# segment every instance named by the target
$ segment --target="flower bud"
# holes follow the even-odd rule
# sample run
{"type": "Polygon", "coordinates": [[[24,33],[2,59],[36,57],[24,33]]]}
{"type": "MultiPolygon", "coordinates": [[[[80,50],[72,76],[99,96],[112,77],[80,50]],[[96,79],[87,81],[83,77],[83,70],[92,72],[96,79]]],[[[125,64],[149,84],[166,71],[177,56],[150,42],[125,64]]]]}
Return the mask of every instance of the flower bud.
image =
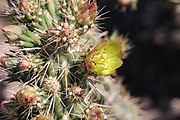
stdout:
{"type": "Polygon", "coordinates": [[[19,38],[22,34],[23,28],[17,25],[9,25],[2,28],[2,30],[4,35],[10,40],[15,40],[19,38]]]}
{"type": "Polygon", "coordinates": [[[104,120],[104,114],[102,109],[98,107],[97,107],[90,109],[88,113],[88,115],[89,119],[87,120],[104,120]]]}
{"type": "Polygon", "coordinates": [[[60,32],[60,35],[63,36],[68,36],[69,34],[69,33],[68,29],[64,28],[62,28],[60,32]]]}
{"type": "Polygon", "coordinates": [[[30,86],[26,86],[26,87],[22,89],[17,92],[16,97],[19,103],[23,105],[27,106],[34,105],[32,104],[36,103],[37,99],[37,94],[36,90],[32,87],[30,86]]]}
{"type": "Polygon", "coordinates": [[[26,71],[27,71],[31,68],[32,64],[32,63],[30,58],[26,58],[24,55],[23,58],[20,62],[19,65],[20,68],[26,71]]]}
{"type": "Polygon", "coordinates": [[[97,6],[95,2],[90,3],[92,4],[87,4],[83,6],[81,6],[78,8],[78,12],[76,16],[76,18],[80,24],[87,25],[88,25],[92,24],[95,19],[97,15],[97,6]]]}
{"type": "Polygon", "coordinates": [[[114,73],[116,69],[120,67],[122,64],[123,63],[121,59],[123,54],[121,46],[121,43],[118,41],[113,40],[113,41],[104,40],[99,44],[91,51],[90,52],[86,57],[85,62],[86,63],[86,67],[89,71],[93,72],[98,75],[110,75],[114,73]]]}
{"type": "Polygon", "coordinates": [[[37,117],[33,117],[32,120],[48,120],[50,119],[43,115],[38,115],[37,117]]]}

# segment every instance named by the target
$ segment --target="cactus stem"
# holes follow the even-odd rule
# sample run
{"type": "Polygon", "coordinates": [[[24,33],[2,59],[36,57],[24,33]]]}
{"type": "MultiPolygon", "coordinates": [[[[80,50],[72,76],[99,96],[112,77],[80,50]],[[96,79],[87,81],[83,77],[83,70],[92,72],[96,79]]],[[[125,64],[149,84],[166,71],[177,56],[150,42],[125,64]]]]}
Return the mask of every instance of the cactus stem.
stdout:
{"type": "Polygon", "coordinates": [[[35,46],[33,43],[24,41],[19,41],[19,42],[18,46],[27,47],[31,48],[35,46]]]}
{"type": "MultiPolygon", "coordinates": [[[[10,82],[17,81],[22,83],[21,85],[22,89],[17,92],[15,98],[11,98],[14,103],[10,102],[14,107],[7,110],[9,111],[13,110],[13,113],[17,113],[15,117],[19,120],[90,120],[119,119],[130,120],[135,117],[136,120],[136,110],[133,106],[133,102],[129,97],[129,93],[126,98],[126,93],[121,94],[118,90],[120,88],[115,86],[113,80],[110,75],[114,74],[115,70],[119,65],[113,63],[120,63],[117,61],[122,60],[122,56],[127,50],[127,48],[122,41],[121,36],[112,35],[102,42],[99,42],[108,34],[102,32],[96,24],[96,20],[107,19],[103,16],[110,11],[101,14],[104,8],[97,12],[97,7],[96,0],[13,0],[9,0],[14,4],[13,7],[14,11],[11,15],[17,20],[16,25],[7,26],[2,29],[7,38],[18,47],[18,50],[0,58],[0,63],[7,73],[8,79],[10,82]],[[23,56],[27,57],[26,60],[23,56]]],[[[9,120],[13,120],[14,115],[11,115],[9,120]]],[[[5,113],[8,117],[9,113],[5,113]]]]}
{"type": "Polygon", "coordinates": [[[67,107],[58,94],[57,97],[60,102],[63,106],[64,107],[66,108],[67,107]]]}
{"type": "Polygon", "coordinates": [[[40,24],[36,22],[37,23],[33,22],[32,21],[32,26],[33,26],[38,29],[43,30],[44,30],[44,27],[40,25],[40,24]]]}
{"type": "Polygon", "coordinates": [[[56,8],[54,1],[55,0],[47,0],[47,8],[53,19],[54,18],[56,17],[56,12],[55,14],[56,9],[55,6],[56,8]]]}
{"type": "Polygon", "coordinates": [[[48,27],[49,28],[53,27],[52,26],[52,18],[49,12],[46,10],[44,13],[45,20],[48,27]]]}

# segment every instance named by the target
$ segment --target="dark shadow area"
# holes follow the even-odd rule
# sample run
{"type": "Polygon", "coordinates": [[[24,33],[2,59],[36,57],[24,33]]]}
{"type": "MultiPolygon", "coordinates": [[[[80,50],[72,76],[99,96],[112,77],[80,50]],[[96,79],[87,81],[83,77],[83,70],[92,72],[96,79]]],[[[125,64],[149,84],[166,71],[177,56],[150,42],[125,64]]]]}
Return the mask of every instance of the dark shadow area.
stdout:
{"type": "Polygon", "coordinates": [[[3,90],[5,89],[6,85],[2,82],[0,84],[1,93],[0,91],[0,104],[4,99],[5,101],[5,95],[4,97],[3,90]]]}
{"type": "Polygon", "coordinates": [[[5,98],[4,91],[7,86],[6,86],[5,82],[3,82],[1,81],[5,78],[4,74],[3,69],[4,68],[0,67],[0,104],[4,99],[5,101],[5,98]]]}
{"type": "Polygon", "coordinates": [[[180,116],[178,117],[177,117],[174,119],[172,120],[180,120],[180,116]]]}
{"type": "Polygon", "coordinates": [[[132,11],[129,7],[126,12],[122,12],[120,6],[117,1],[107,0],[99,0],[99,8],[105,7],[102,12],[110,11],[103,17],[111,17],[100,22],[104,23],[103,27],[108,29],[102,29],[104,30],[108,30],[111,34],[113,30],[118,30],[119,33],[124,35],[128,37],[134,46],[128,58],[124,61],[124,65],[118,69],[118,74],[125,76],[124,83],[129,91],[133,96],[144,97],[144,96],[152,99],[153,101],[152,107],[160,107],[162,114],[162,120],[180,120],[179,118],[174,118],[169,116],[169,111],[170,107],[169,103],[172,99],[176,97],[180,98],[180,13],[177,13],[176,10],[177,4],[172,3],[167,0],[139,0],[136,11],[132,11]]]}

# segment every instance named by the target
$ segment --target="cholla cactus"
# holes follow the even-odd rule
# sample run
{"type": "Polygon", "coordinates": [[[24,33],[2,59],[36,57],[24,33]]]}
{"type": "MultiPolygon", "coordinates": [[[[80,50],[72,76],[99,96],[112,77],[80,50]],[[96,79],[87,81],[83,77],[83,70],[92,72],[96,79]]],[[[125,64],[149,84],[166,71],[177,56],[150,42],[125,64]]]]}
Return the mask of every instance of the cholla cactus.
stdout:
{"type": "Polygon", "coordinates": [[[114,80],[110,76],[115,74],[115,70],[123,64],[123,58],[127,49],[126,43],[124,38],[114,33],[111,37],[103,38],[106,34],[98,32],[97,25],[95,25],[95,20],[98,19],[97,5],[96,1],[76,0],[17,0],[11,3],[12,8],[9,11],[14,15],[13,19],[17,22],[13,25],[6,26],[2,28],[4,35],[8,38],[9,42],[14,44],[18,49],[14,52],[1,57],[0,60],[2,67],[4,67],[7,72],[7,80],[11,82],[14,81],[19,81],[21,84],[21,88],[14,97],[8,102],[3,104],[2,109],[2,113],[5,119],[32,120],[105,120],[138,120],[138,114],[135,106],[129,96],[116,91],[122,90],[119,87],[113,92],[114,80]],[[10,113],[7,111],[13,111],[11,117],[7,117],[10,113]],[[111,80],[111,85],[106,82],[111,80]],[[129,99],[125,99],[126,96],[129,99]]]}

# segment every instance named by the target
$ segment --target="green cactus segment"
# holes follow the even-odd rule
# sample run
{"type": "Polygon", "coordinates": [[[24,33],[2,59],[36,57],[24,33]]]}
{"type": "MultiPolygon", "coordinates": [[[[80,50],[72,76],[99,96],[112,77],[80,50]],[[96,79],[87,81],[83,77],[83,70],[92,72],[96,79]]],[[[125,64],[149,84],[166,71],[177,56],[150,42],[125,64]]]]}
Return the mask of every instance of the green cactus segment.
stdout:
{"type": "Polygon", "coordinates": [[[18,46],[29,47],[40,46],[42,45],[42,41],[41,43],[40,38],[37,33],[31,32],[30,29],[29,31],[27,27],[23,26],[13,25],[8,25],[10,26],[6,26],[3,28],[2,29],[5,35],[6,35],[10,42],[13,42],[18,44],[18,46]]]}
{"type": "Polygon", "coordinates": [[[36,46],[34,45],[36,44],[31,43],[33,42],[20,41],[19,42],[18,46],[31,48],[36,46]]]}
{"type": "Polygon", "coordinates": [[[122,53],[121,44],[117,41],[103,41],[97,46],[87,55],[86,60],[86,66],[88,70],[93,72],[98,75],[109,75],[114,73],[117,68],[121,66],[123,62],[119,59],[122,57],[122,53]]]}
{"type": "Polygon", "coordinates": [[[27,31],[23,34],[22,35],[20,38],[22,40],[29,42],[31,42],[38,46],[41,46],[42,44],[40,40],[40,38],[37,33],[34,33],[28,30],[29,31],[27,31]]]}
{"type": "Polygon", "coordinates": [[[44,15],[46,23],[46,26],[47,24],[48,28],[51,28],[53,26],[52,22],[53,23],[52,17],[48,11],[45,11],[44,15]]]}
{"type": "Polygon", "coordinates": [[[42,15],[40,17],[40,24],[43,28],[47,29],[48,27],[46,23],[45,17],[46,16],[42,15]]]}
{"type": "Polygon", "coordinates": [[[20,39],[20,41],[26,41],[20,44],[19,45],[19,41],[15,42],[18,46],[23,47],[32,47],[41,46],[47,43],[42,43],[47,39],[52,36],[47,35],[48,32],[51,31],[51,35],[56,35],[56,38],[70,43],[74,43],[79,44],[73,40],[78,39],[91,27],[91,26],[94,22],[95,19],[97,15],[97,6],[95,2],[89,3],[87,3],[83,1],[68,1],[66,4],[66,1],[52,0],[20,0],[15,12],[18,14],[15,16],[19,22],[26,25],[26,30],[24,30],[24,26],[20,26],[16,25],[7,27],[2,29],[3,30],[5,35],[11,40],[16,40],[20,39]],[[33,36],[38,33],[42,33],[41,34],[40,36],[33,36]],[[29,32],[27,33],[23,32],[25,31],[29,32]],[[27,17],[22,17],[22,16],[26,16],[27,17]],[[61,36],[61,38],[58,37],[61,36]],[[31,34],[33,33],[34,35],[31,34]]]}
{"type": "Polygon", "coordinates": [[[31,42],[31,38],[24,34],[23,33],[20,37],[20,40],[28,42],[31,42]]]}
{"type": "Polygon", "coordinates": [[[56,18],[56,8],[54,0],[47,0],[47,8],[52,17],[52,18],[56,18]]]}
{"type": "Polygon", "coordinates": [[[36,22],[32,22],[32,26],[37,29],[44,30],[44,27],[39,24],[41,23],[36,22]]]}
{"type": "Polygon", "coordinates": [[[54,105],[55,104],[54,110],[55,108],[54,112],[55,110],[55,114],[57,119],[58,120],[62,119],[63,113],[63,107],[60,102],[58,98],[56,98],[55,101],[54,105]]]}

